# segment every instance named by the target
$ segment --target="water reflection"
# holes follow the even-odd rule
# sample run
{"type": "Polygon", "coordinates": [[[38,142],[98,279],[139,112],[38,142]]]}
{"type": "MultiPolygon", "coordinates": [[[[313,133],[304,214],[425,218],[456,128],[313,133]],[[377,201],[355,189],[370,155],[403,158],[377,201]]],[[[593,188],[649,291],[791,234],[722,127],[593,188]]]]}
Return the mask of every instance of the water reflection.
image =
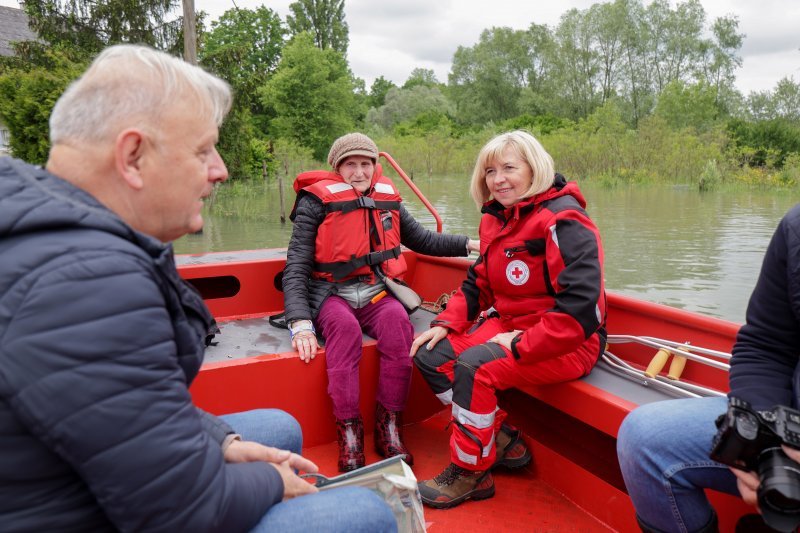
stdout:
{"type": "MultiPolygon", "coordinates": [[[[601,229],[606,253],[607,289],[636,297],[739,322],[743,321],[746,304],[757,277],[764,251],[778,221],[797,200],[794,194],[783,192],[723,192],[701,194],[692,189],[679,186],[653,186],[607,189],[583,183],[582,188],[587,199],[589,213],[601,229]]],[[[228,205],[224,216],[206,216],[206,226],[202,234],[186,236],[174,244],[179,253],[286,247],[291,234],[291,223],[280,224],[277,186],[266,187],[263,197],[241,199],[242,206],[228,205]]],[[[476,235],[479,214],[468,193],[468,176],[417,178],[416,184],[437,208],[444,222],[445,231],[476,235]]],[[[405,187],[401,185],[407,208],[422,223],[431,228],[435,227],[434,219],[405,187]]],[[[286,211],[291,209],[292,196],[287,201],[286,211]]]]}

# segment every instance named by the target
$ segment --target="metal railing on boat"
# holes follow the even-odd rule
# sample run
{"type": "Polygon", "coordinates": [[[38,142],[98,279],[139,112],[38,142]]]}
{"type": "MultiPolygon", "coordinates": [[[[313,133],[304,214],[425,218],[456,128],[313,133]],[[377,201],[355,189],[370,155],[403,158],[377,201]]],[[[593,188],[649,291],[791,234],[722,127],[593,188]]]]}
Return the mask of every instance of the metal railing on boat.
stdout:
{"type": "Polygon", "coordinates": [[[648,336],[620,335],[608,335],[606,347],[600,361],[607,370],[617,375],[645,386],[662,391],[674,396],[691,397],[725,396],[722,391],[679,380],[686,360],[728,372],[730,366],[727,362],[732,356],[728,353],[692,345],[648,336]],[[610,351],[610,344],[636,343],[659,350],[646,370],[635,367],[610,351]],[[667,377],[659,374],[671,355],[674,362],[667,377]]]}

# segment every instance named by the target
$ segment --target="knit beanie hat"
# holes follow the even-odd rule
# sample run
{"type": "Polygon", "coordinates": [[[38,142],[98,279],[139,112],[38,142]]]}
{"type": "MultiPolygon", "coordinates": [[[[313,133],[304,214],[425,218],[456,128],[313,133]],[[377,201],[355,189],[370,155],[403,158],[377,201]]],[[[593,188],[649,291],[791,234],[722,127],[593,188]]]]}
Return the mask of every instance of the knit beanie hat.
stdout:
{"type": "Polygon", "coordinates": [[[335,171],[341,162],[346,158],[355,155],[359,155],[371,158],[373,162],[377,162],[378,156],[378,149],[375,143],[367,136],[361,133],[356,132],[344,135],[335,140],[330,149],[328,157],[328,162],[335,171]]]}

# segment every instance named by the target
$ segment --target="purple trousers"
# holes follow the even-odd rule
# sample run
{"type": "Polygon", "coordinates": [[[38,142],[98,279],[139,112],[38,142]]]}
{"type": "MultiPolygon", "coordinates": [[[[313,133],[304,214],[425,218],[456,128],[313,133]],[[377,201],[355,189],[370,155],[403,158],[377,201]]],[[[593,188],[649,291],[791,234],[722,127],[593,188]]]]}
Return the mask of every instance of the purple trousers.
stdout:
{"type": "Polygon", "coordinates": [[[412,368],[412,362],[409,354],[413,336],[413,327],[403,306],[391,296],[387,296],[375,303],[371,303],[360,309],[354,309],[341,297],[333,295],[324,300],[316,321],[317,329],[325,340],[328,381],[328,392],[332,399],[335,417],[340,420],[360,416],[359,401],[359,364],[362,354],[362,332],[376,339],[378,352],[380,357],[377,399],[388,411],[404,411],[409,391],[412,368]]]}

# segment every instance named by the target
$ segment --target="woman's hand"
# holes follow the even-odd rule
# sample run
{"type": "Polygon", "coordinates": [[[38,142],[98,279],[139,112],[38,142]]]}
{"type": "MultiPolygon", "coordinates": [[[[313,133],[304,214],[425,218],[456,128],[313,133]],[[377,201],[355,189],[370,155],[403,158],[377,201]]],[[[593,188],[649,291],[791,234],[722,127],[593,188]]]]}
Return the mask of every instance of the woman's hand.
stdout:
{"type": "Polygon", "coordinates": [[[493,337],[487,341],[499,344],[509,350],[511,350],[511,342],[523,331],[519,330],[514,330],[510,332],[501,333],[497,334],[493,337]]]}
{"type": "Polygon", "coordinates": [[[411,346],[410,357],[414,357],[418,351],[419,347],[428,342],[427,349],[431,350],[438,342],[446,337],[448,332],[447,328],[439,326],[435,326],[420,334],[414,341],[411,346]]]}
{"type": "Polygon", "coordinates": [[[292,339],[292,345],[299,355],[301,360],[308,364],[312,358],[314,358],[318,350],[318,344],[316,336],[313,331],[302,331],[295,334],[292,339]]]}
{"type": "Polygon", "coordinates": [[[468,239],[467,248],[469,252],[473,252],[480,253],[480,240],[478,240],[468,239]]]}

